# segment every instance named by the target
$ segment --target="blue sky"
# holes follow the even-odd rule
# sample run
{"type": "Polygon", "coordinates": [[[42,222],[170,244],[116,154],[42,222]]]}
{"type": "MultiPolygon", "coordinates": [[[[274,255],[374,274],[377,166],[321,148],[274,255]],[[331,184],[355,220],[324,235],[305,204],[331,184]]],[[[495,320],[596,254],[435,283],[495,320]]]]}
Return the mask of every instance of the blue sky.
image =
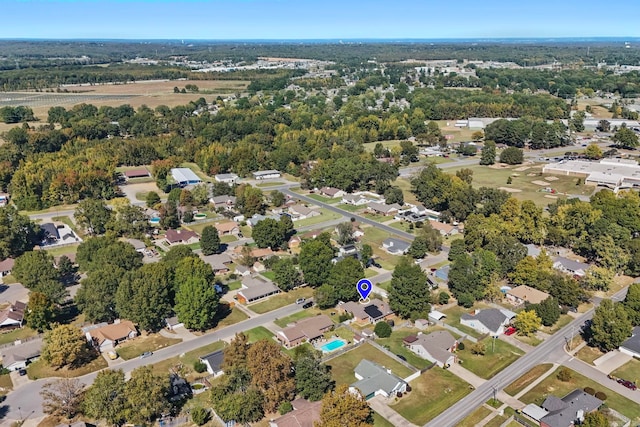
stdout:
{"type": "Polygon", "coordinates": [[[605,3],[589,0],[320,0],[139,0],[1,0],[0,38],[72,38],[215,39],[296,39],[415,38],[594,37],[640,37],[640,0],[609,0],[605,3]]]}

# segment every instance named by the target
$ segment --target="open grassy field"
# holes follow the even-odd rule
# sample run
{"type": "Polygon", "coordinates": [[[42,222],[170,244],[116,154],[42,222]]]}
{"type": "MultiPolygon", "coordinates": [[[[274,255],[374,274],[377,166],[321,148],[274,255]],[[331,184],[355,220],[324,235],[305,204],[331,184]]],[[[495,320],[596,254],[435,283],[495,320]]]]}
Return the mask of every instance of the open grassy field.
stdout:
{"type": "Polygon", "coordinates": [[[489,337],[481,341],[485,345],[486,351],[486,355],[474,355],[469,350],[470,342],[465,349],[457,352],[458,357],[462,362],[464,367],[478,376],[485,379],[489,379],[508,366],[524,354],[522,351],[507,343],[498,339],[493,339],[489,337]]]}
{"type": "Polygon", "coordinates": [[[181,339],[167,338],[158,334],[153,334],[151,335],[143,335],[122,344],[117,347],[117,352],[119,356],[126,360],[128,360],[139,356],[143,353],[149,351],[153,351],[176,344],[182,341],[181,339]]]}
{"type": "Polygon", "coordinates": [[[389,369],[395,374],[403,379],[408,376],[413,372],[411,370],[388,356],[369,344],[364,344],[326,362],[331,369],[332,378],[339,384],[351,384],[357,380],[354,374],[354,370],[361,360],[366,359],[376,363],[389,369]]]}
{"type": "Polygon", "coordinates": [[[630,418],[632,425],[636,425],[640,420],[640,405],[618,394],[599,383],[592,380],[574,371],[571,371],[572,377],[570,381],[563,382],[558,379],[555,373],[549,376],[527,393],[520,398],[519,400],[525,403],[534,403],[540,406],[545,398],[550,395],[561,397],[578,388],[591,387],[595,390],[604,392],[607,396],[606,405],[615,410],[630,418]]]}
{"type": "Polygon", "coordinates": [[[247,308],[256,313],[261,314],[280,308],[293,303],[299,298],[310,298],[313,294],[313,289],[307,287],[292,290],[288,292],[274,295],[263,301],[248,305],[247,308]]]}
{"type": "Polygon", "coordinates": [[[546,364],[536,365],[504,389],[505,392],[512,396],[515,396],[523,390],[530,384],[538,378],[544,373],[548,371],[553,365],[549,363],[546,364]]]}
{"type": "MultiPolygon", "coordinates": [[[[582,185],[575,185],[578,178],[573,177],[550,175],[541,175],[542,164],[533,164],[499,167],[494,167],[475,165],[464,167],[473,170],[473,180],[472,185],[476,188],[482,187],[507,188],[512,189],[511,195],[520,200],[531,200],[540,206],[545,206],[560,198],[566,198],[565,194],[590,196],[594,190],[594,186],[582,185]],[[548,186],[537,185],[532,181],[545,181],[545,177],[553,177],[558,179],[548,181],[548,186]],[[561,194],[552,194],[539,191],[547,186],[561,194]],[[521,167],[530,167],[526,170],[515,171],[521,167]],[[508,177],[512,177],[512,184],[507,184],[508,177]],[[536,176],[527,176],[534,173],[536,176]]],[[[451,173],[456,173],[452,169],[451,173]]]]}
{"type": "Polygon", "coordinates": [[[73,369],[66,367],[58,369],[52,367],[42,359],[39,359],[28,365],[27,372],[29,379],[34,380],[42,378],[57,377],[77,377],[106,368],[108,366],[106,360],[99,353],[92,361],[80,367],[73,369]]]}
{"type": "Polygon", "coordinates": [[[426,423],[471,392],[469,385],[461,379],[450,372],[440,368],[436,367],[427,371],[415,380],[411,382],[412,391],[398,401],[400,402],[390,406],[405,418],[415,424],[422,425],[426,423]]]}

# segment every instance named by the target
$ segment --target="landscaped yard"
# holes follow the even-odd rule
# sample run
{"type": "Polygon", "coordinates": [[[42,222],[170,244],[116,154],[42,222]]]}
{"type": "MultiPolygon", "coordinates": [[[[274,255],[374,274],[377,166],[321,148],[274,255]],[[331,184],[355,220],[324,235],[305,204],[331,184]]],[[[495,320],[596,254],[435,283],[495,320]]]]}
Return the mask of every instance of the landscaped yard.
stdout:
{"type": "Polygon", "coordinates": [[[263,276],[267,278],[272,281],[275,280],[275,272],[271,271],[267,271],[260,273],[263,276]]]}
{"type": "Polygon", "coordinates": [[[220,237],[220,242],[223,243],[229,243],[237,241],[238,239],[236,236],[232,235],[225,235],[220,237]]]}
{"type": "Polygon", "coordinates": [[[76,369],[70,369],[66,367],[59,369],[53,368],[42,359],[39,359],[27,366],[27,371],[29,379],[34,380],[42,378],[57,377],[77,377],[85,375],[89,373],[103,369],[108,366],[106,360],[99,353],[92,361],[76,369]]]}
{"type": "Polygon", "coordinates": [[[187,373],[187,380],[192,381],[200,377],[208,375],[206,371],[200,374],[196,373],[193,369],[194,364],[198,359],[200,357],[224,348],[226,342],[222,341],[217,341],[215,342],[204,346],[192,351],[186,353],[181,357],[175,357],[167,359],[152,365],[152,368],[156,374],[160,374],[164,375],[172,368],[182,365],[187,373]]]}
{"type": "Polygon", "coordinates": [[[145,335],[137,337],[129,341],[117,346],[116,350],[119,356],[125,360],[128,360],[139,356],[143,353],[148,351],[152,352],[161,348],[167,347],[171,345],[176,344],[182,341],[181,339],[166,338],[158,334],[152,334],[150,335],[145,335]]]}
{"type": "Polygon", "coordinates": [[[342,217],[341,215],[337,213],[324,208],[318,210],[321,214],[317,216],[312,217],[295,221],[294,226],[297,228],[319,224],[324,222],[331,221],[338,219],[342,217]]]}
{"type": "Polygon", "coordinates": [[[442,312],[447,316],[443,319],[444,322],[457,328],[471,336],[476,337],[476,338],[481,337],[481,334],[472,328],[465,325],[460,325],[460,319],[463,313],[472,313],[474,309],[480,309],[491,308],[487,305],[482,303],[476,303],[472,309],[468,309],[461,306],[455,306],[447,309],[442,312]]]}
{"type": "Polygon", "coordinates": [[[340,203],[341,199],[340,197],[332,198],[327,197],[316,194],[308,194],[307,196],[312,199],[325,203],[330,204],[335,204],[340,203]]]}
{"type": "Polygon", "coordinates": [[[493,411],[484,406],[480,406],[473,412],[468,416],[461,421],[458,425],[458,427],[475,427],[478,423],[489,415],[493,411]]]}
{"type": "Polygon", "coordinates": [[[392,424],[380,415],[374,411],[373,413],[373,417],[374,427],[393,427],[393,424],[392,424]]]}
{"type": "Polygon", "coordinates": [[[350,384],[357,381],[354,374],[354,370],[361,360],[366,359],[392,370],[392,372],[402,378],[409,376],[412,372],[411,370],[378,350],[374,347],[368,344],[364,344],[326,362],[327,365],[331,367],[331,375],[337,384],[350,384]]]}
{"type": "Polygon", "coordinates": [[[373,258],[385,269],[391,271],[394,269],[397,262],[398,257],[397,257],[386,252],[381,246],[383,241],[390,236],[388,233],[378,228],[369,226],[362,227],[364,234],[361,239],[361,244],[368,244],[372,247],[373,253],[373,258]]]}
{"type": "Polygon", "coordinates": [[[299,298],[310,298],[313,294],[313,289],[308,287],[303,287],[286,292],[274,295],[263,301],[248,305],[248,308],[256,313],[261,314],[280,308],[293,303],[299,298]]]}
{"type": "Polygon", "coordinates": [[[376,342],[388,349],[395,354],[398,354],[404,356],[410,364],[419,369],[423,369],[433,364],[432,362],[420,357],[403,345],[403,339],[409,335],[414,335],[418,332],[412,329],[408,329],[400,329],[394,330],[390,337],[388,338],[377,339],[376,342]]]}
{"type": "Polygon", "coordinates": [[[366,207],[364,206],[357,206],[349,204],[339,203],[336,207],[345,211],[350,212],[356,212],[364,209],[366,207]]]}
{"type": "Polygon", "coordinates": [[[216,317],[216,324],[214,329],[218,329],[229,326],[247,319],[248,317],[244,312],[239,309],[235,308],[230,308],[228,304],[221,302],[218,310],[218,314],[216,317]]]}
{"type": "Polygon", "coordinates": [[[512,396],[515,396],[523,390],[530,384],[550,369],[553,365],[549,363],[535,366],[504,389],[505,392],[512,396]]]}
{"type": "Polygon", "coordinates": [[[229,290],[229,291],[238,290],[240,289],[242,285],[240,280],[236,280],[228,283],[226,283],[226,285],[229,290]]]}
{"type": "Polygon", "coordinates": [[[79,245],[80,244],[71,244],[73,245],[68,245],[49,247],[51,248],[47,247],[44,249],[51,255],[55,257],[61,256],[62,255],[75,254],[79,245]]]}
{"type": "Polygon", "coordinates": [[[606,386],[592,380],[574,371],[571,371],[572,377],[571,381],[563,382],[558,379],[556,373],[550,375],[519,399],[525,403],[534,403],[540,406],[547,396],[552,395],[562,398],[575,389],[583,389],[586,387],[590,387],[597,391],[603,391],[607,396],[606,405],[631,419],[632,425],[636,425],[640,420],[640,405],[624,397],[605,387],[606,386]]]}
{"type": "MultiPolygon", "coordinates": [[[[577,352],[575,356],[581,360],[588,363],[592,365],[594,361],[605,354],[599,349],[595,347],[590,347],[589,345],[585,345],[577,352]]],[[[578,346],[579,342],[583,342],[582,341],[574,338],[573,347],[574,348],[578,346]]]]}
{"type": "Polygon", "coordinates": [[[309,310],[305,310],[298,312],[286,317],[274,320],[274,323],[280,327],[283,328],[287,327],[288,324],[293,323],[306,318],[312,317],[316,313],[312,313],[310,309],[309,310]]]}
{"type": "Polygon", "coordinates": [[[634,358],[617,369],[610,374],[618,378],[622,378],[637,383],[640,378],[640,361],[634,358]]]}
{"type": "Polygon", "coordinates": [[[9,374],[3,374],[5,375],[0,375],[0,396],[7,394],[13,388],[13,384],[11,378],[9,374]]]}
{"type": "Polygon", "coordinates": [[[31,329],[25,326],[21,328],[12,330],[13,331],[0,334],[0,345],[5,344],[12,343],[17,340],[23,340],[27,338],[33,337],[37,335],[37,331],[31,329]]]}
{"type": "Polygon", "coordinates": [[[272,332],[262,326],[248,330],[244,332],[247,337],[249,342],[252,343],[264,339],[271,339],[273,336],[272,332]]]}
{"type": "Polygon", "coordinates": [[[464,350],[458,350],[457,355],[463,366],[480,377],[486,379],[490,378],[508,366],[524,354],[517,348],[501,340],[488,337],[481,341],[485,345],[486,351],[485,355],[473,355],[469,349],[473,343],[465,342],[466,346],[464,350]]]}
{"type": "Polygon", "coordinates": [[[410,383],[412,391],[399,400],[397,404],[390,406],[396,411],[405,418],[415,424],[419,425],[423,425],[471,392],[470,386],[460,378],[448,371],[437,367],[434,367],[424,373],[418,378],[410,383]]]}

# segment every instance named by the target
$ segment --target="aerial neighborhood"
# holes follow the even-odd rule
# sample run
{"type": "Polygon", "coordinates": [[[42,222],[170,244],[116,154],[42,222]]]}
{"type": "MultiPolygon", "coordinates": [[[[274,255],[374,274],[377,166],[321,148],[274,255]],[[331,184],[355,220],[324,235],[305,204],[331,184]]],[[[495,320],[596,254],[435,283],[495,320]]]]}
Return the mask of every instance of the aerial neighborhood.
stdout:
{"type": "MultiPolygon", "coordinates": [[[[317,46],[278,45],[249,48],[177,44],[155,48],[113,42],[103,54],[110,66],[82,68],[70,60],[63,84],[50,72],[44,55],[28,57],[38,78],[3,67],[0,74],[7,99],[21,99],[20,104],[0,102],[0,189],[0,415],[14,425],[305,426],[640,426],[640,211],[638,151],[640,96],[629,87],[640,87],[635,49],[610,46],[611,51],[632,55],[627,69],[593,45],[600,62],[567,45],[522,46],[528,56],[487,43],[483,54],[457,46],[399,45],[397,52],[385,44],[331,45],[331,59],[317,46]]],[[[21,55],[22,50],[8,43],[8,55],[21,55]]],[[[41,41],[49,53],[63,48],[41,41]]],[[[66,53],[85,51],[71,42],[66,53]]]]}

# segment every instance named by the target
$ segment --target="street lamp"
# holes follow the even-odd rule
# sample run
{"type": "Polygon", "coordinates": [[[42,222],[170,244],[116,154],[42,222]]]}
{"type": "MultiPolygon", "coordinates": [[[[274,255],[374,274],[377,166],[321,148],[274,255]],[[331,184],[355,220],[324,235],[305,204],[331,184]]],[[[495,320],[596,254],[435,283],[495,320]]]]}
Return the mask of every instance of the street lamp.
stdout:
{"type": "Polygon", "coordinates": [[[21,407],[18,407],[20,419],[21,423],[23,419],[22,420],[21,407]]]}

